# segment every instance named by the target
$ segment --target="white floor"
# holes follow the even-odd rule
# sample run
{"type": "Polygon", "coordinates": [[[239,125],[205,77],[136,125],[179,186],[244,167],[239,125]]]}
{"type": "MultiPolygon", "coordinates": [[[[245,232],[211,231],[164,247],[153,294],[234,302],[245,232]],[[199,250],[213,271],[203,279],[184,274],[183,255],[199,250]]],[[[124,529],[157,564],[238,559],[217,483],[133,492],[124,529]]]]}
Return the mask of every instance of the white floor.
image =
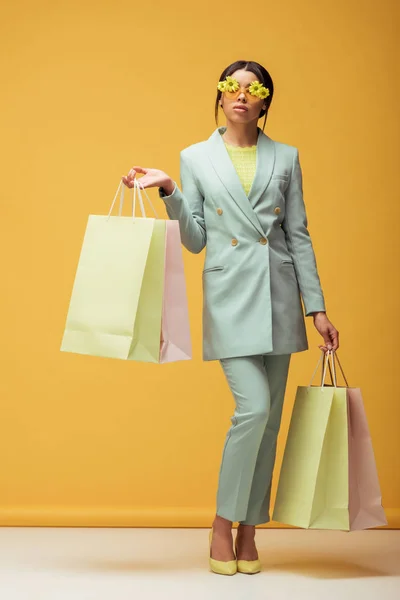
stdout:
{"type": "Polygon", "coordinates": [[[146,600],[150,599],[199,600],[261,600],[265,599],[326,600],[400,600],[400,531],[376,530],[351,533],[276,529],[262,529],[257,531],[256,538],[263,571],[255,575],[237,574],[231,577],[214,574],[208,570],[208,529],[94,528],[68,528],[0,527],[0,600],[146,600]]]}

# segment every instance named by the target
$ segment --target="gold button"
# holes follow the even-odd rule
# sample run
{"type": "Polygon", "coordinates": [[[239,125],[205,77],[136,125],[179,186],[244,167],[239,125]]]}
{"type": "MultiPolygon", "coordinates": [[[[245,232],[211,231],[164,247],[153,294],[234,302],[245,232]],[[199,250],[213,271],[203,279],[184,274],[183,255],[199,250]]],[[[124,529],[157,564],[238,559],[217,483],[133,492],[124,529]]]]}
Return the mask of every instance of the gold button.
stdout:
{"type": "Polygon", "coordinates": [[[267,243],[267,239],[263,238],[262,238],[259,240],[262,245],[266,245],[267,243]]]}
{"type": "Polygon", "coordinates": [[[282,211],[281,210],[280,207],[276,207],[274,210],[275,213],[278,214],[282,211]]]}
{"type": "Polygon", "coordinates": [[[222,215],[223,214],[223,210],[220,208],[218,208],[217,211],[218,215],[222,215]]]}
{"type": "Polygon", "coordinates": [[[233,237],[231,244],[233,245],[231,246],[236,246],[238,244],[238,240],[234,238],[233,237]]]}

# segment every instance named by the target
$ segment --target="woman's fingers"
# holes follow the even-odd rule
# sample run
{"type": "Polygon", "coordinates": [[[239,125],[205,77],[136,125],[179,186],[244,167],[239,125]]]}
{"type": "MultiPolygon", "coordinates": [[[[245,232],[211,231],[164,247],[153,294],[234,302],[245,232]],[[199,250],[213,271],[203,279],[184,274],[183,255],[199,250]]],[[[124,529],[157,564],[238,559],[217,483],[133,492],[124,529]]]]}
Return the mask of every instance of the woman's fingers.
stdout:
{"type": "Polygon", "coordinates": [[[335,346],[337,347],[333,346],[332,347],[330,350],[324,345],[318,345],[319,348],[322,352],[323,350],[325,354],[329,351],[336,351],[339,347],[339,343],[335,346]]]}
{"type": "Polygon", "coordinates": [[[134,183],[136,178],[135,177],[131,177],[127,176],[129,177],[122,177],[122,180],[125,185],[129,188],[133,188],[134,187],[134,183]]]}
{"type": "Polygon", "coordinates": [[[139,166],[133,166],[129,171],[127,175],[122,177],[123,182],[127,187],[131,188],[134,186],[134,182],[137,173],[141,173],[146,174],[149,170],[149,169],[139,166]]]}
{"type": "Polygon", "coordinates": [[[339,333],[336,329],[333,326],[330,332],[330,336],[332,343],[332,348],[335,352],[339,346],[339,333]]]}
{"type": "Polygon", "coordinates": [[[164,182],[168,179],[168,175],[164,171],[157,169],[151,168],[147,168],[140,166],[133,166],[130,170],[126,178],[123,178],[124,183],[130,187],[133,187],[135,178],[141,188],[156,187],[162,186],[164,182]],[[138,180],[137,174],[143,174],[138,180]]]}
{"type": "Polygon", "coordinates": [[[324,344],[318,345],[321,351],[324,351],[325,355],[329,351],[336,351],[339,347],[339,334],[338,330],[334,327],[332,323],[329,322],[327,327],[325,327],[321,330],[319,330],[324,340],[324,344]]]}
{"type": "Polygon", "coordinates": [[[147,173],[149,169],[139,166],[136,166],[132,167],[131,171],[134,171],[145,174],[147,173]]]}
{"type": "Polygon", "coordinates": [[[326,353],[333,350],[333,348],[330,343],[326,345],[324,344],[317,346],[321,349],[320,350],[324,351],[324,353],[326,353]]]}
{"type": "Polygon", "coordinates": [[[134,183],[134,177],[124,176],[122,178],[123,183],[128,187],[133,187],[134,183]]]}
{"type": "Polygon", "coordinates": [[[135,184],[135,178],[130,178],[132,179],[128,179],[128,181],[127,185],[129,188],[133,188],[135,184]]]}
{"type": "Polygon", "coordinates": [[[336,333],[334,337],[334,339],[335,351],[339,346],[339,333],[337,330],[336,333]]]}

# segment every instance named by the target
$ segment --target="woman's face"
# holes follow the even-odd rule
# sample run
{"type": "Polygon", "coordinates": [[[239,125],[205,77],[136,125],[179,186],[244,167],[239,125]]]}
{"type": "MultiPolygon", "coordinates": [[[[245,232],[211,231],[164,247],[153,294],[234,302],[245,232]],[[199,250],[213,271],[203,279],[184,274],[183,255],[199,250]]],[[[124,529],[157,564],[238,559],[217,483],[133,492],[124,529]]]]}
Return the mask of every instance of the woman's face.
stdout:
{"type": "Polygon", "coordinates": [[[239,123],[246,123],[254,120],[258,120],[261,110],[266,107],[265,100],[251,95],[244,90],[254,81],[259,79],[252,71],[240,69],[230,75],[236,79],[241,87],[240,93],[236,94],[234,98],[230,97],[230,93],[222,93],[220,101],[227,119],[239,123]],[[243,106],[246,110],[236,110],[236,106],[243,106]]]}

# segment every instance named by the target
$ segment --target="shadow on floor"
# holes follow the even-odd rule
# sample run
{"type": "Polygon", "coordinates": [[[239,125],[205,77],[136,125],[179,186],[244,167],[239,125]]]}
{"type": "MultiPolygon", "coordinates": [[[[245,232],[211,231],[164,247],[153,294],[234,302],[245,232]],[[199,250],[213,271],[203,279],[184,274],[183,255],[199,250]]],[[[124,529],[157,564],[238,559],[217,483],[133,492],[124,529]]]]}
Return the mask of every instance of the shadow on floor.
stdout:
{"type": "MultiPolygon", "coordinates": [[[[281,558],[275,556],[271,557],[261,558],[264,569],[270,572],[284,572],[316,578],[327,579],[347,579],[369,577],[379,577],[392,576],[398,574],[396,569],[384,569],[376,567],[372,567],[347,560],[342,560],[332,557],[309,555],[311,556],[291,556],[286,555],[281,558]]],[[[374,559],[370,558],[367,562],[372,563],[374,559]]],[[[380,562],[382,565],[382,558],[380,562]]]]}

